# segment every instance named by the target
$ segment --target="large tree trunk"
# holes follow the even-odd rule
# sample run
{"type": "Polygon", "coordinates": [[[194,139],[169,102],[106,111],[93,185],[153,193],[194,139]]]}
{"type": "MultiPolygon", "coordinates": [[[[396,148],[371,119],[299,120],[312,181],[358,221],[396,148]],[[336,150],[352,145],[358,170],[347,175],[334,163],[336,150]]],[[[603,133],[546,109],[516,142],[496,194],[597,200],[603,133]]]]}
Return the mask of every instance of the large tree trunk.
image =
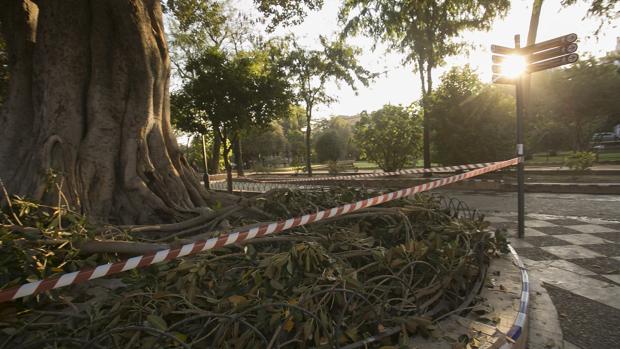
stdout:
{"type": "Polygon", "coordinates": [[[3,34],[8,43],[10,78],[9,95],[0,114],[0,176],[9,192],[45,202],[53,199],[52,181],[56,181],[70,205],[81,210],[96,221],[126,223],[149,223],[170,221],[183,218],[197,207],[207,204],[208,195],[178,149],[170,124],[169,105],[169,90],[170,62],[164,33],[160,2],[155,0],[83,0],[39,1],[38,7],[28,0],[0,0],[3,34]]]}

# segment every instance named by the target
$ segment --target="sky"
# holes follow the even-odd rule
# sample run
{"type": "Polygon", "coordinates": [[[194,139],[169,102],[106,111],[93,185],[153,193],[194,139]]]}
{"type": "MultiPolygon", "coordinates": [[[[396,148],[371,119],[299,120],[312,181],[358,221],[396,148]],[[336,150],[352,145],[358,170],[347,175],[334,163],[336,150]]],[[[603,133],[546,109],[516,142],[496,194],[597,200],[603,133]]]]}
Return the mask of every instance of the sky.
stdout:
{"type": "MultiPolygon", "coordinates": [[[[356,94],[346,85],[339,87],[334,84],[328,87],[328,93],[338,97],[338,101],[328,106],[319,106],[314,113],[318,118],[326,118],[335,115],[353,115],[365,110],[369,112],[380,108],[385,104],[399,104],[408,105],[421,97],[419,77],[414,73],[412,64],[402,64],[402,54],[386,52],[385,45],[380,44],[372,51],[373,39],[365,37],[353,37],[348,42],[363,49],[363,54],[358,59],[368,70],[375,72],[385,72],[368,87],[360,86],[356,94]]],[[[584,1],[567,8],[561,8],[559,0],[546,0],[543,4],[538,31],[537,42],[572,33],[578,34],[578,52],[582,57],[589,54],[598,57],[616,49],[617,39],[620,35],[619,18],[610,24],[604,25],[597,39],[593,35],[600,24],[600,18],[584,18],[589,5],[584,1]]],[[[514,34],[520,34],[523,46],[527,36],[533,0],[513,0],[511,8],[506,17],[495,21],[490,32],[464,32],[462,38],[474,46],[471,52],[448,58],[445,66],[437,69],[433,72],[434,84],[436,87],[441,74],[453,66],[471,65],[478,73],[484,82],[491,82],[491,58],[490,45],[514,46],[514,34]]],[[[301,44],[309,48],[319,48],[318,35],[329,35],[338,31],[337,11],[342,0],[325,0],[325,5],[321,11],[310,13],[302,24],[296,26],[278,29],[274,34],[279,35],[293,33],[298,37],[301,44]]],[[[249,9],[253,7],[252,0],[241,0],[237,3],[240,9],[249,9]]]]}

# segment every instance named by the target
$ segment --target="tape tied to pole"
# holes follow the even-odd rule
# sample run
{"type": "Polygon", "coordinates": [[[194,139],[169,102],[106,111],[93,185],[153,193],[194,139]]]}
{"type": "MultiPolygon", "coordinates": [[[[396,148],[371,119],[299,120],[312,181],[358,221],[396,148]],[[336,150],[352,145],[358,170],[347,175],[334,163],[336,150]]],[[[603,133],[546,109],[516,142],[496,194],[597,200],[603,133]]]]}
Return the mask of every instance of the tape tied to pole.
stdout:
{"type": "Polygon", "coordinates": [[[126,271],[149,266],[156,264],[207,251],[217,248],[238,243],[313,223],[330,218],[343,215],[387,202],[400,199],[415,194],[427,191],[450,184],[515,165],[522,161],[522,156],[504,161],[491,163],[487,166],[463,173],[407,188],[336,207],[322,210],[309,214],[274,222],[267,223],[257,226],[236,228],[221,236],[199,241],[173,248],[133,257],[122,261],[100,265],[94,268],[84,269],[75,272],[62,274],[57,276],[20,285],[0,291],[0,303],[38,294],[63,287],[126,271]]]}

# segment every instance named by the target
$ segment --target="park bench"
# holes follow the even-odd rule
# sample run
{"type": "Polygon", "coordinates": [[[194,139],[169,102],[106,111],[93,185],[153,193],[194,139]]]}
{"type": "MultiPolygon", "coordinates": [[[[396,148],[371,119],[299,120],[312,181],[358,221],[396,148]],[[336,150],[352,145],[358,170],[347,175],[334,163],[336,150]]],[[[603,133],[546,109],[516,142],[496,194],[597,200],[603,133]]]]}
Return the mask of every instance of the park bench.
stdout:
{"type": "Polygon", "coordinates": [[[355,160],[340,160],[342,161],[337,161],[336,163],[339,168],[346,170],[354,170],[356,173],[358,170],[355,166],[355,160]]]}

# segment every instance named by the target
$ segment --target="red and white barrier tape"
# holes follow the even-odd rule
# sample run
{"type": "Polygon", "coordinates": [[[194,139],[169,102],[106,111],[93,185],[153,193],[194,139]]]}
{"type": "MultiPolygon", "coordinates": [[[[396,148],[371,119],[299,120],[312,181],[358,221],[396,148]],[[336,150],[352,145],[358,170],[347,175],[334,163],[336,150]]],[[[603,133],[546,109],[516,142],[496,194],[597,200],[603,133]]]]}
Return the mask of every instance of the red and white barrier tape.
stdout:
{"type": "Polygon", "coordinates": [[[437,172],[453,172],[463,170],[470,170],[484,168],[498,163],[500,162],[492,162],[490,163],[482,163],[440,167],[416,169],[409,169],[390,172],[384,172],[364,174],[340,176],[318,177],[296,178],[291,179],[287,178],[270,178],[263,180],[257,179],[252,180],[263,183],[296,182],[310,182],[332,180],[346,180],[373,177],[383,177],[410,174],[419,174],[437,172]]]}
{"type": "Polygon", "coordinates": [[[0,291],[0,303],[5,302],[74,284],[122,272],[163,262],[213,249],[280,232],[285,230],[353,212],[358,210],[426,191],[517,164],[521,161],[519,157],[508,160],[494,163],[486,167],[423,184],[374,197],[353,203],[304,215],[286,220],[268,223],[252,228],[238,228],[225,235],[184,245],[173,249],[166,249],[153,253],[137,256],[119,262],[106,264],[95,267],[74,272],[17,286],[0,291]]]}

